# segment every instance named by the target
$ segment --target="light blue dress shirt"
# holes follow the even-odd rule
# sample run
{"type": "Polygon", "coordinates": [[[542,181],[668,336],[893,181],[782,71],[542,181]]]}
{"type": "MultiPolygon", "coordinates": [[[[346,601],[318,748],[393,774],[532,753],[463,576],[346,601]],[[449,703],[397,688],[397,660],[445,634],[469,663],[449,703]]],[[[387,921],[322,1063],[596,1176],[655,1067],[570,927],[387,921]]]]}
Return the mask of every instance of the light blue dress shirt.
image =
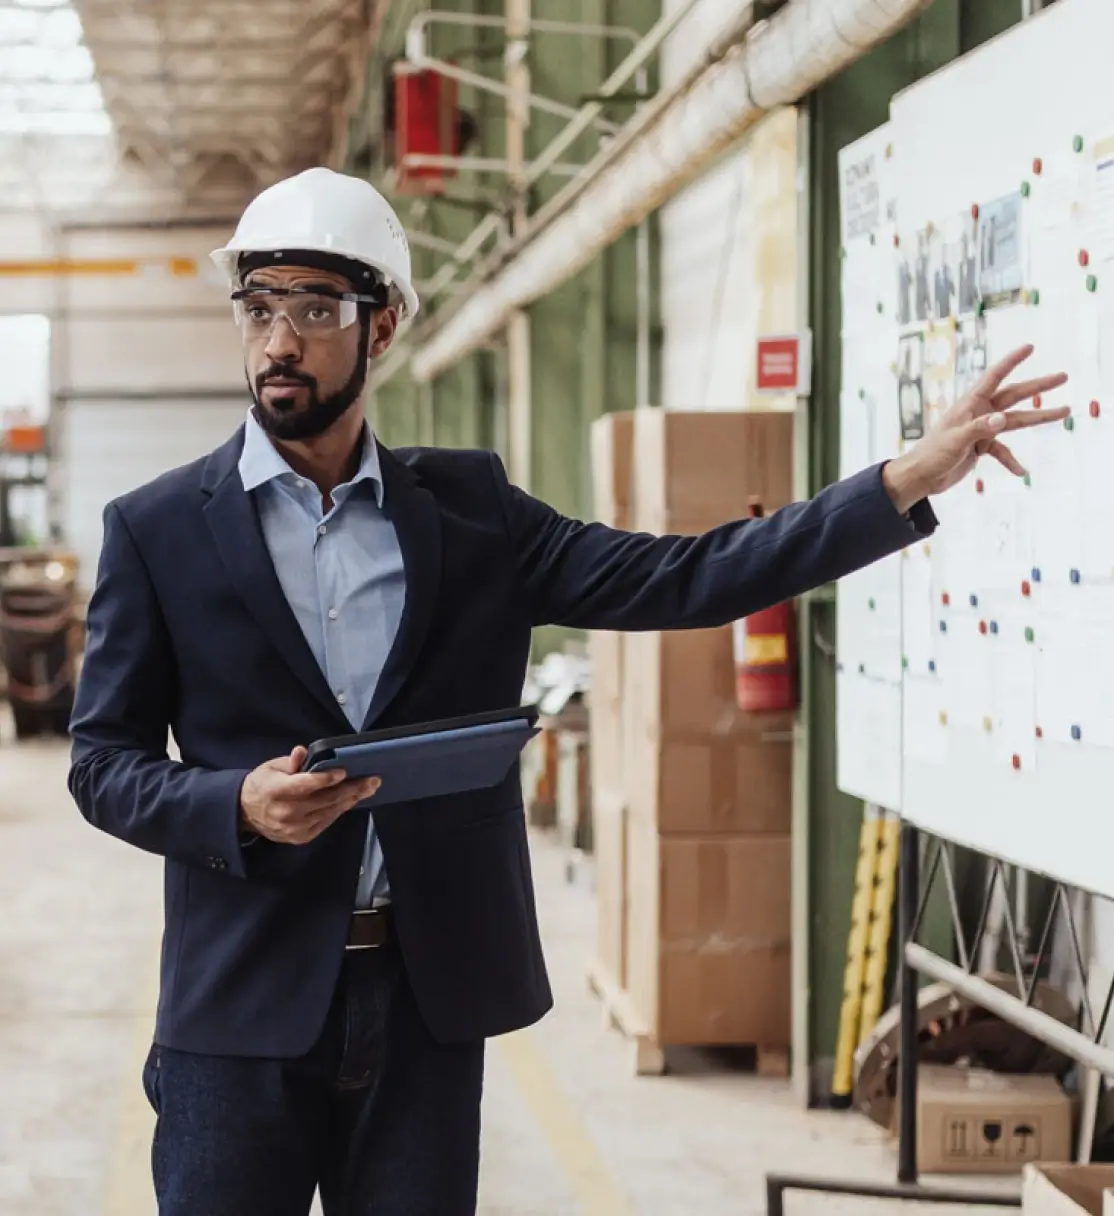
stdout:
{"type": "MultiPolygon", "coordinates": [[[[399,626],[406,592],[403,560],[393,525],[383,510],[384,489],[375,440],[365,424],[362,461],[354,478],[333,490],[333,507],[326,513],[317,486],[294,472],[249,412],[239,470],[245,490],[255,497],[264,537],[282,590],[317,661],[354,731],[360,731],[399,626]]],[[[372,819],[369,826],[357,895],[357,907],[368,907],[389,897],[388,881],[372,819]]]]}

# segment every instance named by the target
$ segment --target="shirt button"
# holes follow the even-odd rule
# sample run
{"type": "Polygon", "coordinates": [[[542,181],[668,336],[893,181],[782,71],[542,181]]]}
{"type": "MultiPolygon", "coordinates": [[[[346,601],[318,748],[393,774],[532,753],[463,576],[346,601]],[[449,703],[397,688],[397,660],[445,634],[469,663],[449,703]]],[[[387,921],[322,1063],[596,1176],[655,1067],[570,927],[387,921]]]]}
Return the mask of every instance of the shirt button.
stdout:
{"type": "Polygon", "coordinates": [[[327,526],[324,524],[319,525],[317,530],[319,535],[324,536],[327,532],[327,526]]]}
{"type": "Polygon", "coordinates": [[[338,611],[334,608],[330,608],[328,611],[328,616],[330,620],[336,620],[338,617],[338,611]]]}
{"type": "Polygon", "coordinates": [[[338,703],[342,706],[346,704],[347,700],[346,694],[342,692],[337,692],[337,699],[338,703]]]}

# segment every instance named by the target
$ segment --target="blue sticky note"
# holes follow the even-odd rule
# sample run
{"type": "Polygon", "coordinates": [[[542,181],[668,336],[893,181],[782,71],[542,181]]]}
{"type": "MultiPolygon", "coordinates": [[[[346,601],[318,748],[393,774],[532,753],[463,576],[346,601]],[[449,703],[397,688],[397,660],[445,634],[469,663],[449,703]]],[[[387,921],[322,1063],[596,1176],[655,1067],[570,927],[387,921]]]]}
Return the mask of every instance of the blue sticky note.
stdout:
{"type": "Polygon", "coordinates": [[[1033,568],[1031,573],[1032,581],[1037,582],[1041,582],[1041,573],[1039,568],[1033,568]]]}
{"type": "Polygon", "coordinates": [[[998,634],[998,625],[996,621],[991,621],[989,626],[991,634],[998,634]]]}
{"type": "Polygon", "coordinates": [[[971,607],[977,607],[978,603],[978,598],[976,594],[971,594],[969,597],[969,602],[971,607]]]}
{"type": "Polygon", "coordinates": [[[1071,728],[1071,738],[1076,741],[1081,740],[1081,730],[1079,726],[1073,725],[1071,728]]]}
{"type": "Polygon", "coordinates": [[[1073,568],[1070,572],[1070,581],[1074,584],[1080,584],[1080,572],[1073,568]]]}
{"type": "Polygon", "coordinates": [[[935,660],[930,660],[928,666],[930,672],[935,672],[936,668],[935,660]]]}
{"type": "Polygon", "coordinates": [[[947,632],[947,625],[946,621],[941,620],[939,623],[939,630],[942,634],[947,632]]]}

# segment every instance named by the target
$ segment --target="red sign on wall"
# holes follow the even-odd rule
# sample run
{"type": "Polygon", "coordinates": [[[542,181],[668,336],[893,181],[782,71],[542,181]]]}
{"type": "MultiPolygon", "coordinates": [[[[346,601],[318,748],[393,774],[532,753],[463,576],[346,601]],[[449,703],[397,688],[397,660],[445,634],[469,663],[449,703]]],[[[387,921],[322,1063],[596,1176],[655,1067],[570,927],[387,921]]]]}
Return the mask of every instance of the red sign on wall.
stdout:
{"type": "Polygon", "coordinates": [[[759,392],[808,394],[811,357],[810,333],[800,335],[786,335],[759,338],[757,346],[757,388],[759,392]]]}

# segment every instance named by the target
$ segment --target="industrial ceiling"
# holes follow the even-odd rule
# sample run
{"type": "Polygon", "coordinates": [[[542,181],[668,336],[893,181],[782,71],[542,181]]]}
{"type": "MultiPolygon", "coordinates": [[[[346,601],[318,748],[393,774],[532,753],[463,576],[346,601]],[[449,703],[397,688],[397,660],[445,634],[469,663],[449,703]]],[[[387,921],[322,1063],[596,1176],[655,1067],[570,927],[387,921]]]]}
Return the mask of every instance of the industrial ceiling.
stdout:
{"type": "Polygon", "coordinates": [[[186,205],[246,197],[288,173],[332,160],[340,147],[351,106],[362,90],[365,66],[386,3],[382,0],[151,0],[129,4],[105,0],[0,0],[0,209],[29,208],[70,211],[96,203],[133,203],[142,197],[186,205]]]}

